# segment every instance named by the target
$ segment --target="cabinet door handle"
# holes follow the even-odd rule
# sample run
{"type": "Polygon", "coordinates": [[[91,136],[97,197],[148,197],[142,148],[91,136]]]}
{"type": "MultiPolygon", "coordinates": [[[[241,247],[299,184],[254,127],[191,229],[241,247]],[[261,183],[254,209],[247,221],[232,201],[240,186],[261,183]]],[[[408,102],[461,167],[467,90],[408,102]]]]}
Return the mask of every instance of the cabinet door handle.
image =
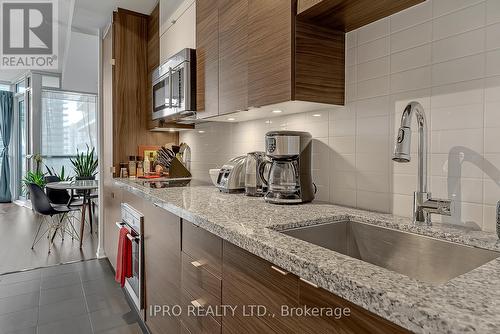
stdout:
{"type": "Polygon", "coordinates": [[[201,303],[196,300],[192,300],[190,303],[195,307],[197,308],[201,308],[204,306],[201,303]]]}
{"type": "Polygon", "coordinates": [[[191,264],[195,267],[199,267],[203,266],[203,263],[202,263],[198,261],[192,261],[191,264]]]}
{"type": "Polygon", "coordinates": [[[275,266],[271,266],[272,269],[276,271],[282,275],[287,275],[288,273],[288,272],[281,269],[275,266]]]}
{"type": "Polygon", "coordinates": [[[315,288],[319,288],[317,287],[319,286],[303,278],[300,278],[300,280],[309,285],[315,288]]]}

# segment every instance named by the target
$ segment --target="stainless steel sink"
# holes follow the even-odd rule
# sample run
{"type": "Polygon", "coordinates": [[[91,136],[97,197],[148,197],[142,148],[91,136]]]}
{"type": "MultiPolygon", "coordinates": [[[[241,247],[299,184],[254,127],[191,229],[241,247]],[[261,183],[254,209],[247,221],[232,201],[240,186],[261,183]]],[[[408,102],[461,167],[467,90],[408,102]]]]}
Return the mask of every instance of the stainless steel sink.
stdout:
{"type": "Polygon", "coordinates": [[[288,235],[343,254],[399,273],[424,282],[433,283],[443,283],[472,270],[498,257],[500,253],[496,252],[457,244],[419,235],[362,223],[347,221],[342,221],[280,231],[288,235]]]}

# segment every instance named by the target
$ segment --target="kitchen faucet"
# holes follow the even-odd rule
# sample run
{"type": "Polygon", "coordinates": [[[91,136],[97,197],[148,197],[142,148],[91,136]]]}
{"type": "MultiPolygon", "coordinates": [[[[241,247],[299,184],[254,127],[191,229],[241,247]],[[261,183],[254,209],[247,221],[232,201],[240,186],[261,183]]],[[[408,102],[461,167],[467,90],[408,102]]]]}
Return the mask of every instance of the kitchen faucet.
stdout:
{"type": "Polygon", "coordinates": [[[411,158],[410,154],[411,142],[411,121],[414,114],[416,115],[417,119],[419,139],[418,146],[418,187],[416,192],[414,192],[413,215],[413,222],[425,223],[431,226],[431,213],[449,216],[451,216],[453,211],[453,202],[449,200],[437,199],[431,198],[431,194],[427,188],[427,127],[424,109],[420,103],[413,101],[406,106],[403,112],[401,120],[401,126],[398,132],[397,139],[392,160],[401,163],[410,162],[411,158]]]}

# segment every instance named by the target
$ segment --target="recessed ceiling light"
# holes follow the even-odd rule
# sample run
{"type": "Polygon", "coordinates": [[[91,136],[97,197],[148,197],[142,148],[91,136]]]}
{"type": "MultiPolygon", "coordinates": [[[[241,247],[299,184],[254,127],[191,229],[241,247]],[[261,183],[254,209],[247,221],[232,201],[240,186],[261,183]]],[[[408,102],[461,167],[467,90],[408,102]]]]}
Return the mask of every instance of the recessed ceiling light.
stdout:
{"type": "Polygon", "coordinates": [[[270,120],[266,120],[265,123],[268,124],[272,124],[272,121],[270,120]]]}
{"type": "Polygon", "coordinates": [[[276,109],[278,110],[274,110],[271,112],[276,113],[282,113],[282,110],[276,109]]]}
{"type": "Polygon", "coordinates": [[[226,119],[229,121],[233,121],[236,119],[232,117],[231,117],[226,119]]]}
{"type": "Polygon", "coordinates": [[[204,133],[206,132],[203,130],[199,130],[198,133],[201,133],[199,134],[204,133]]]}
{"type": "Polygon", "coordinates": [[[314,114],[311,116],[316,117],[321,117],[321,114],[314,114]]]}

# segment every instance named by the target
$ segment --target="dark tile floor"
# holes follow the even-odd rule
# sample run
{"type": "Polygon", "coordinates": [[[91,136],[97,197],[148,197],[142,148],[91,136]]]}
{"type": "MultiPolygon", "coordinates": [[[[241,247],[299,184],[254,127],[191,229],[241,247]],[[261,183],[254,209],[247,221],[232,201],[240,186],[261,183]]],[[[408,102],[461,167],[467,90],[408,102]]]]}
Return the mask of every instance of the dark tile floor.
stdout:
{"type": "Polygon", "coordinates": [[[108,261],[104,260],[92,260],[17,273],[0,276],[0,334],[90,334],[94,333],[113,334],[142,334],[143,332],[139,324],[137,314],[127,300],[122,290],[114,280],[113,272],[108,261]]]}

